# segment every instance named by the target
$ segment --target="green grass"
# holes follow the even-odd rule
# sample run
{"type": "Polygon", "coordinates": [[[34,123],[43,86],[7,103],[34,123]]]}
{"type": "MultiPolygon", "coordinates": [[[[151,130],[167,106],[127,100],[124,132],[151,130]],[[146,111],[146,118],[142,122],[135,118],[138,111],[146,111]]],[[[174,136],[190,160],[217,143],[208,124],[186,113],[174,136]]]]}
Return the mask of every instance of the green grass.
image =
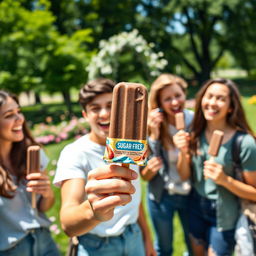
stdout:
{"type": "MultiPolygon", "coordinates": [[[[61,229],[61,227],[59,219],[59,213],[61,202],[60,193],[60,189],[54,186],[53,185],[53,189],[55,194],[55,202],[54,207],[50,209],[47,213],[48,217],[55,216],[56,218],[56,223],[61,231],[59,235],[58,233],[57,235],[52,232],[53,237],[59,248],[63,256],[64,255],[65,255],[68,243],[68,238],[61,229]]],[[[50,159],[50,161],[47,169],[50,171],[51,170],[56,170],[56,163],[60,153],[64,146],[72,142],[74,140],[67,140],[57,144],[52,144],[45,147],[46,153],[50,159]]],[[[50,178],[53,179],[53,177],[50,178]]]]}

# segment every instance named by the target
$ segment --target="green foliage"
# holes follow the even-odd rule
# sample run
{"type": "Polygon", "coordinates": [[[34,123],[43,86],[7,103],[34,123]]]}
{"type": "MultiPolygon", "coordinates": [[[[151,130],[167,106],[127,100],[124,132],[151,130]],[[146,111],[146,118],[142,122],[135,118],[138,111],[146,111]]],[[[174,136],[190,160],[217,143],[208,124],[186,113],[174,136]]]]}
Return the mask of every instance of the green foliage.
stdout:
{"type": "MultiPolygon", "coordinates": [[[[246,69],[252,78],[256,67],[255,28],[255,0],[225,0],[158,0],[154,1],[138,0],[127,0],[123,1],[113,0],[104,1],[94,0],[87,1],[51,0],[22,0],[18,1],[2,0],[0,4],[0,86],[16,92],[34,90],[38,92],[45,90],[52,91],[61,91],[67,95],[72,87],[76,88],[87,80],[87,73],[85,69],[88,65],[93,54],[97,52],[102,39],[107,40],[115,35],[137,29],[147,42],[154,42],[154,51],[163,53],[169,64],[161,71],[176,73],[190,79],[196,79],[201,82],[208,78],[216,67],[228,67],[232,65],[246,69]],[[226,58],[231,53],[232,58],[226,58]]],[[[116,55],[110,64],[115,68],[115,63],[119,63],[117,80],[126,80],[151,82],[147,76],[150,72],[141,65],[141,61],[147,62],[146,58],[142,59],[140,55],[135,54],[128,49],[120,56],[116,55]]]]}
{"type": "MultiPolygon", "coordinates": [[[[29,122],[31,127],[35,124],[46,122],[46,118],[50,116],[54,125],[60,122],[61,122],[62,115],[63,117],[64,115],[66,120],[68,115],[66,108],[65,108],[63,103],[52,103],[50,104],[38,104],[34,106],[27,106],[22,108],[22,112],[23,112],[25,116],[27,121],[29,122]]],[[[74,114],[78,117],[81,117],[81,108],[78,104],[77,102],[72,104],[74,114]]]]}
{"type": "MultiPolygon", "coordinates": [[[[209,78],[211,72],[222,55],[228,48],[225,32],[225,28],[227,21],[227,17],[230,12],[235,12],[237,6],[240,1],[236,0],[225,1],[223,0],[214,1],[208,0],[170,0],[172,1],[163,0],[161,1],[141,1],[141,10],[143,18],[139,19],[138,27],[144,37],[149,41],[157,41],[156,46],[160,48],[164,53],[169,63],[179,65],[182,69],[182,75],[191,74],[201,82],[209,78]]],[[[171,71],[176,71],[172,66],[171,71]]]]}
{"type": "Polygon", "coordinates": [[[21,6],[19,2],[7,0],[5,0],[0,3],[0,26],[2,29],[0,36],[0,77],[1,87],[8,89],[17,93],[29,90],[32,88],[39,90],[42,83],[42,60],[45,58],[47,45],[49,44],[51,34],[55,31],[52,25],[54,18],[51,13],[46,10],[35,10],[32,12],[27,10],[21,6]]]}
{"type": "Polygon", "coordinates": [[[88,64],[91,55],[87,49],[87,44],[92,42],[93,38],[90,36],[91,30],[87,29],[80,30],[69,35],[61,35],[56,29],[54,23],[56,19],[49,10],[50,4],[47,0],[41,1],[36,4],[33,10],[26,9],[20,4],[15,1],[5,0],[0,3],[0,25],[1,29],[0,40],[0,82],[1,88],[5,88],[17,93],[25,91],[33,90],[37,92],[44,90],[52,92],[61,91],[68,94],[71,87],[78,87],[86,80],[87,74],[84,67],[88,64]]]}
{"type": "Polygon", "coordinates": [[[85,66],[89,63],[90,55],[87,51],[86,43],[94,40],[90,36],[90,30],[86,29],[84,30],[80,30],[76,32],[71,36],[55,34],[53,38],[53,47],[48,51],[51,56],[46,63],[47,68],[45,72],[44,81],[47,86],[47,90],[51,92],[60,91],[69,91],[73,87],[78,87],[86,81],[87,74],[85,70],[85,66]]]}
{"type": "Polygon", "coordinates": [[[256,45],[255,47],[256,36],[255,32],[256,28],[255,18],[256,6],[256,0],[246,0],[240,2],[236,12],[231,12],[228,17],[227,28],[227,33],[226,35],[229,41],[229,47],[231,51],[237,62],[236,64],[247,71],[253,78],[253,71],[256,67],[256,45]]]}

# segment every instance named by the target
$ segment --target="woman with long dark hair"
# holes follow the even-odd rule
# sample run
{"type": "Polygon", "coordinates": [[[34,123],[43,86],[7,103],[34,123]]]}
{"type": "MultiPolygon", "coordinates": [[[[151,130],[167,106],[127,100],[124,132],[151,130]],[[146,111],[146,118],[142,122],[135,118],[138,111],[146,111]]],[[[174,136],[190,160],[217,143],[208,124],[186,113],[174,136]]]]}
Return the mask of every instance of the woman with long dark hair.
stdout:
{"type": "Polygon", "coordinates": [[[26,153],[29,146],[37,144],[27,128],[25,119],[21,111],[17,97],[5,91],[0,90],[0,238],[0,255],[24,255],[28,256],[59,255],[56,246],[51,237],[48,229],[50,222],[43,213],[53,206],[54,200],[54,194],[51,188],[49,179],[44,170],[48,162],[47,158],[43,151],[40,152],[41,172],[37,173],[26,174],[26,153]],[[31,204],[31,192],[37,193],[37,209],[34,209],[31,204]]]}
{"type": "Polygon", "coordinates": [[[245,114],[240,99],[240,94],[234,82],[230,80],[220,78],[210,80],[205,83],[199,91],[196,97],[195,114],[192,126],[190,139],[185,139],[187,135],[181,131],[176,134],[174,138],[175,145],[180,149],[178,168],[180,174],[183,179],[191,178],[193,182],[193,188],[192,197],[190,201],[190,232],[194,254],[198,256],[205,255],[205,253],[210,256],[227,256],[232,255],[235,243],[234,233],[236,224],[239,216],[239,198],[251,200],[256,200],[256,167],[255,163],[256,149],[255,137],[246,119],[245,114]],[[242,173],[243,179],[238,181],[233,163],[232,152],[235,138],[238,132],[245,134],[241,144],[239,155],[241,161],[242,173]],[[209,143],[215,130],[220,130],[225,133],[217,156],[214,161],[209,161],[210,156],[208,154],[209,143]]]}

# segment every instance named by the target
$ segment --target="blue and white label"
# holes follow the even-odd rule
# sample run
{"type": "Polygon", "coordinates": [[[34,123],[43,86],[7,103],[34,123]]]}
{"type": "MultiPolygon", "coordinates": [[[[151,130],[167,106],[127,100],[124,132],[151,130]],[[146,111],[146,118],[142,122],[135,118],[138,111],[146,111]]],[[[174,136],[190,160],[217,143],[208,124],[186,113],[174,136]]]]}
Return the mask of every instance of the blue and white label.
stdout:
{"type": "Polygon", "coordinates": [[[119,150],[136,151],[138,152],[143,151],[144,147],[144,144],[139,142],[133,142],[124,140],[122,141],[118,141],[116,144],[116,149],[119,150]]]}

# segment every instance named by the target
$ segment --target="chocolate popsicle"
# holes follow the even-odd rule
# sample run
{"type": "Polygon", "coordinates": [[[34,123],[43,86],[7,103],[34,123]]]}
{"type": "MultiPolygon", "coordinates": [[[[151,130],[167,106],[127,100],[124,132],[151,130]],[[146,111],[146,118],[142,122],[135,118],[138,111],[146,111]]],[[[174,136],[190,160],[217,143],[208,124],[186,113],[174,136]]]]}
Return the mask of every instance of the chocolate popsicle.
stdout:
{"type": "Polygon", "coordinates": [[[209,161],[214,161],[214,157],[216,157],[218,155],[219,149],[223,139],[224,134],[223,132],[219,130],[215,130],[212,135],[210,142],[210,144],[208,150],[208,154],[212,157],[210,157],[209,161]]]}
{"type": "Polygon", "coordinates": [[[121,82],[114,87],[110,123],[109,137],[107,138],[105,155],[104,156],[104,160],[110,163],[119,163],[130,164],[145,165],[146,161],[146,156],[147,144],[146,140],[147,128],[147,91],[144,85],[136,83],[121,82]]]}
{"type": "Polygon", "coordinates": [[[175,125],[177,130],[184,130],[185,128],[184,113],[182,112],[178,112],[180,113],[175,114],[175,125]]]}
{"type": "MultiPolygon", "coordinates": [[[[27,150],[27,174],[38,172],[40,172],[40,147],[36,145],[32,146],[29,146],[27,150]]],[[[35,209],[36,209],[36,193],[34,192],[32,192],[31,199],[32,208],[35,209]]]]}

